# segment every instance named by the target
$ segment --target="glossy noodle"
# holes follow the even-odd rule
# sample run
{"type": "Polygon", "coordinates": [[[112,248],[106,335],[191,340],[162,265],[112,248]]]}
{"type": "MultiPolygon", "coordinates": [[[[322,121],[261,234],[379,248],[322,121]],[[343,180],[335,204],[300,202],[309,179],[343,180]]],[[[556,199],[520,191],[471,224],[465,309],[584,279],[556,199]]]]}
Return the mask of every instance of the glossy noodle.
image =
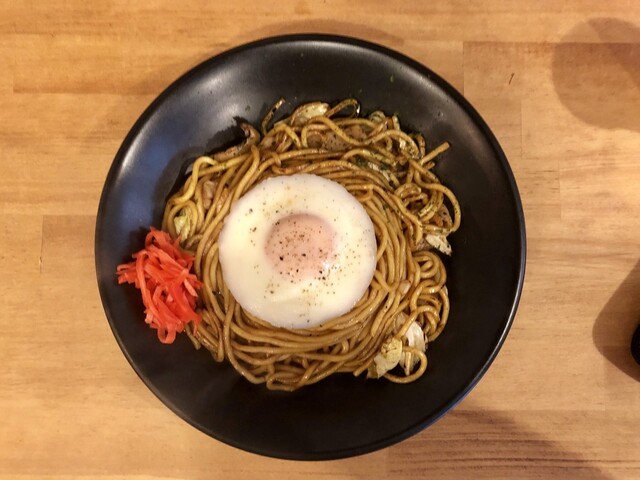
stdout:
{"type": "Polygon", "coordinates": [[[204,285],[200,292],[201,323],[196,329],[191,323],[186,330],[195,347],[208,349],[216,361],[229,361],[237,371],[253,383],[266,383],[267,388],[290,391],[317,382],[334,373],[346,372],[403,383],[411,382],[423,375],[427,367],[427,348],[443,331],[449,315],[449,300],[446,286],[447,274],[439,252],[451,254],[447,236],[458,229],[460,222],[460,207],[454,195],[433,173],[434,161],[450,146],[445,143],[428,152],[423,135],[406,133],[401,128],[397,117],[377,111],[365,117],[359,116],[359,104],[354,100],[348,99],[332,107],[320,101],[300,106],[289,117],[271,124],[282,101],[278,102],[262,122],[262,134],[248,124],[241,125],[246,138],[242,143],[225,151],[196,159],[184,184],[167,202],[162,227],[174,237],[180,236],[182,247],[195,256],[194,270],[204,285]],[[245,311],[226,288],[220,265],[217,239],[233,203],[258,183],[269,177],[297,173],[317,175],[338,182],[359,201],[373,221],[377,243],[376,270],[369,288],[351,311],[314,328],[300,329],[277,328],[245,311]]]}

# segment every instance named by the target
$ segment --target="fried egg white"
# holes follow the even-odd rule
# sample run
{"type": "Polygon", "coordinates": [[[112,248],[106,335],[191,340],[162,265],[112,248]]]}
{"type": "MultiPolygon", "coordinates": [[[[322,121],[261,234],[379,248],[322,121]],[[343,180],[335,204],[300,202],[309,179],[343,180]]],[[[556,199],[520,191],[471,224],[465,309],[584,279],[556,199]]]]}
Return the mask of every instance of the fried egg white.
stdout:
{"type": "Polygon", "coordinates": [[[296,329],[318,326],[351,310],[370,285],[376,268],[376,241],[373,223],[362,205],[340,184],[318,176],[305,174],[267,178],[235,202],[226,218],[218,240],[219,256],[223,278],[232,295],[247,312],[277,327],[296,329]]]}

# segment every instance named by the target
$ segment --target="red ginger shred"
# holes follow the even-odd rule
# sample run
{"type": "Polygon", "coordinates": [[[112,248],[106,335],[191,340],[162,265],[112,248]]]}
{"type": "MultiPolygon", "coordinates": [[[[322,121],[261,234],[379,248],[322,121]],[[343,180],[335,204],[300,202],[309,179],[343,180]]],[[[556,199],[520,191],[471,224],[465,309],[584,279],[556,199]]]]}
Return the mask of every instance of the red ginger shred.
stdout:
{"type": "Polygon", "coordinates": [[[202,319],[196,311],[197,291],[203,284],[191,271],[194,258],[179,248],[179,238],[172,242],[168,233],[152,228],[145,238],[145,248],[132,255],[133,261],[117,265],[118,284],[128,283],[133,284],[141,291],[146,316],[145,321],[151,328],[156,329],[159,340],[163,343],[170,344],[176,339],[176,333],[182,332],[187,324],[192,321],[196,330],[202,319]]]}

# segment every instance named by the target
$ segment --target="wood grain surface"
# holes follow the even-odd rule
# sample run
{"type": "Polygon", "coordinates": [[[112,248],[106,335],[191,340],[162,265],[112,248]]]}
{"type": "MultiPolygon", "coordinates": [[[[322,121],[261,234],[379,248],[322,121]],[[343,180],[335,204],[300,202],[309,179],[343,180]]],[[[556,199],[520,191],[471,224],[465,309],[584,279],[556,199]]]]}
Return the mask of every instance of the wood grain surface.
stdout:
{"type": "Polygon", "coordinates": [[[0,291],[0,479],[42,478],[69,479],[318,479],[377,478],[442,479],[493,478],[640,479],[640,368],[628,354],[630,335],[640,320],[640,4],[637,0],[454,1],[341,1],[281,0],[277,2],[140,0],[66,1],[0,0],[0,255],[5,284],[0,291]],[[297,32],[322,32],[356,36],[394,48],[433,68],[467,96],[489,123],[507,153],[521,191],[527,223],[528,267],[520,309],[504,348],[483,380],[460,405],[429,429],[394,447],[352,459],[317,463],[281,461],[249,454],[210,439],[175,416],[141,383],[118,348],[104,316],[96,286],[93,255],[95,215],[105,175],[124,135],[151,100],[183,71],[230,47],[266,36],[297,32]]]}

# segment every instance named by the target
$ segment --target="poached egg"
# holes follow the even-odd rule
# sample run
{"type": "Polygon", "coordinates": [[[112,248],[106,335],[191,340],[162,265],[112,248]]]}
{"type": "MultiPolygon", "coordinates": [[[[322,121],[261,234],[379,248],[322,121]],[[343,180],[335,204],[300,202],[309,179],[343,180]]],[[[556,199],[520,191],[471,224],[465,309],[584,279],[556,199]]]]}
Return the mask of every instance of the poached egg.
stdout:
{"type": "Polygon", "coordinates": [[[223,278],[232,295],[246,311],[276,327],[302,329],[318,326],[351,310],[368,288],[375,272],[377,246],[373,223],[363,206],[340,184],[316,175],[296,174],[289,176],[271,177],[256,185],[233,204],[218,238],[219,256],[223,278]]]}

